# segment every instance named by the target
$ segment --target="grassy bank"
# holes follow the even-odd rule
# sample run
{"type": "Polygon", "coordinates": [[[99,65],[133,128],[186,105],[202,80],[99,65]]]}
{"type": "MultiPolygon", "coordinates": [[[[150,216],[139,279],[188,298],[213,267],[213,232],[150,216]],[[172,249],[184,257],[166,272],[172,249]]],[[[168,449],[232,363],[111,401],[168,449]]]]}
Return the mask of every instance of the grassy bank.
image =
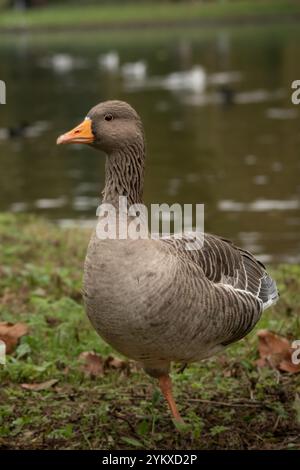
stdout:
{"type": "MultiPolygon", "coordinates": [[[[62,230],[42,220],[32,217],[4,215],[0,217],[0,321],[22,322],[29,325],[29,334],[23,337],[14,353],[9,355],[6,367],[0,366],[0,448],[29,449],[153,449],[235,448],[286,449],[300,448],[299,406],[300,374],[281,373],[268,368],[258,369],[255,364],[257,357],[257,338],[255,331],[244,340],[229,348],[223,355],[190,367],[181,374],[174,373],[175,393],[180,408],[189,428],[183,436],[175,432],[164,403],[153,382],[133,364],[108,367],[96,377],[85,376],[79,357],[80,353],[93,350],[105,358],[113,352],[94,332],[83,311],[81,296],[82,265],[90,232],[83,230],[62,230]],[[53,386],[41,391],[26,391],[21,384],[41,383],[50,380],[57,381],[53,386]]],[[[268,328],[300,339],[300,266],[280,266],[273,271],[281,292],[280,303],[266,312],[258,328],[268,328]]]]}
{"type": "Polygon", "coordinates": [[[99,6],[87,5],[83,7],[74,5],[62,7],[58,6],[32,10],[25,13],[14,11],[2,10],[0,16],[0,29],[3,31],[7,30],[26,29],[34,30],[51,29],[55,30],[67,28],[73,29],[91,27],[115,27],[172,25],[184,24],[190,22],[216,23],[221,22],[242,22],[251,19],[256,20],[265,18],[267,20],[277,19],[282,21],[285,17],[293,19],[300,11],[300,3],[294,0],[263,0],[259,1],[249,1],[219,2],[206,4],[195,2],[189,4],[181,3],[170,5],[167,1],[159,4],[126,4],[121,6],[115,5],[107,5],[99,6]]]}

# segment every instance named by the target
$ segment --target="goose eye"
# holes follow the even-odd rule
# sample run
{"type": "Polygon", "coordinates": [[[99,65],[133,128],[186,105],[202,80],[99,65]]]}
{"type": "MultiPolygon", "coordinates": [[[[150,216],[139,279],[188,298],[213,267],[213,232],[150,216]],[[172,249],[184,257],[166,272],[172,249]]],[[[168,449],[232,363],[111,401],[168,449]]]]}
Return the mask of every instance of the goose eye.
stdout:
{"type": "Polygon", "coordinates": [[[112,121],[113,120],[113,116],[110,114],[106,114],[104,118],[105,118],[106,121],[112,121]]]}

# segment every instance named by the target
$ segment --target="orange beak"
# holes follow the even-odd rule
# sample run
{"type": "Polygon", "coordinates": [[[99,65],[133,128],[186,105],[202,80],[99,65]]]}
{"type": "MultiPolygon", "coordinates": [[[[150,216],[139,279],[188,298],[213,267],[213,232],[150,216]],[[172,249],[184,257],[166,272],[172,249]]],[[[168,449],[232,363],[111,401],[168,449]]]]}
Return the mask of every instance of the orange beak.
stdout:
{"type": "Polygon", "coordinates": [[[63,144],[77,143],[88,144],[95,142],[95,137],[92,131],[91,120],[92,119],[86,118],[83,122],[70,131],[58,137],[57,142],[58,145],[63,144]]]}

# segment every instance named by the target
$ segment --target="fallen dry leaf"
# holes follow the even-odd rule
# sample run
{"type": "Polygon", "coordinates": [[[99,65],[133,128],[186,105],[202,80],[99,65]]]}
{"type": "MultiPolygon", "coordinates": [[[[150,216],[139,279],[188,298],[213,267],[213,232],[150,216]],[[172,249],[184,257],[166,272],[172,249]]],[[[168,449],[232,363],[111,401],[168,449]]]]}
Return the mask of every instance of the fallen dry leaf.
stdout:
{"type": "Polygon", "coordinates": [[[295,349],[291,347],[291,344],[288,339],[270,331],[266,330],[259,330],[257,333],[259,341],[258,350],[259,350],[260,358],[256,363],[258,367],[270,366],[279,370],[287,372],[294,373],[300,372],[300,364],[294,364],[292,361],[292,355],[295,351],[295,349]]]}
{"type": "Polygon", "coordinates": [[[128,369],[128,361],[126,361],[116,357],[109,355],[105,360],[104,365],[105,369],[112,369],[123,370],[128,369]]]}
{"type": "Polygon", "coordinates": [[[82,369],[85,374],[92,377],[95,377],[103,375],[104,371],[104,362],[102,356],[101,356],[96,353],[92,351],[88,352],[82,352],[79,356],[79,360],[83,362],[83,366],[82,369]]]}
{"type": "Polygon", "coordinates": [[[25,383],[21,384],[21,387],[27,390],[34,391],[39,391],[46,390],[50,388],[58,382],[58,379],[52,379],[41,383],[25,383]]]}
{"type": "Polygon", "coordinates": [[[122,371],[129,372],[129,365],[128,361],[118,358],[114,356],[110,355],[106,358],[104,358],[100,355],[92,351],[88,352],[83,352],[79,355],[79,359],[83,364],[82,369],[85,374],[92,377],[102,376],[103,374],[112,369],[122,371]]]}
{"type": "Polygon", "coordinates": [[[12,352],[15,348],[20,338],[28,333],[29,329],[27,325],[22,323],[15,323],[15,324],[8,322],[0,322],[0,340],[4,341],[6,345],[6,353],[8,354],[12,352]]]}

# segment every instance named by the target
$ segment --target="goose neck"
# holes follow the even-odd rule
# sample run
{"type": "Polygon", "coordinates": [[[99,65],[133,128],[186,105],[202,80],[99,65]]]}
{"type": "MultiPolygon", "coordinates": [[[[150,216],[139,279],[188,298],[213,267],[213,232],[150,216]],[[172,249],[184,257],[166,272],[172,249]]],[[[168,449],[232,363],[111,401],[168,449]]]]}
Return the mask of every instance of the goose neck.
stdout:
{"type": "Polygon", "coordinates": [[[145,150],[144,143],[136,143],[134,144],[128,145],[113,152],[106,157],[105,178],[105,187],[103,193],[103,202],[113,204],[117,209],[119,202],[119,196],[126,196],[128,205],[139,203],[142,203],[143,199],[144,171],[145,150]]]}

